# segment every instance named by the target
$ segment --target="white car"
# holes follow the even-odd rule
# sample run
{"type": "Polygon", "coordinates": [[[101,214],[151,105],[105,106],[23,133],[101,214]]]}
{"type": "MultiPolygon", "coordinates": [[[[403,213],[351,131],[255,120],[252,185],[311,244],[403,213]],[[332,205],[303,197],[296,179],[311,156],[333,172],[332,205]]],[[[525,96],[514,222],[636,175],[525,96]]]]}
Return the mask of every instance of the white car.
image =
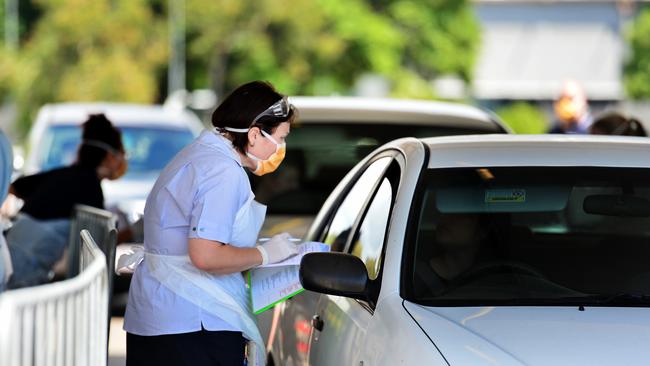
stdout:
{"type": "Polygon", "coordinates": [[[128,220],[135,220],[132,216],[142,214],[146,198],[160,172],[176,153],[186,145],[190,143],[203,127],[199,119],[192,113],[181,109],[165,108],[159,105],[148,105],[109,103],[62,103],[45,105],[40,110],[28,137],[29,151],[24,168],[24,173],[29,174],[71,164],[75,160],[77,149],[81,139],[81,124],[93,113],[104,113],[122,133],[123,142],[127,153],[129,165],[127,174],[119,180],[113,181],[103,180],[102,185],[107,207],[116,206],[129,215],[128,220]]]}
{"type": "MultiPolygon", "coordinates": [[[[400,137],[419,137],[476,134],[510,133],[509,129],[493,114],[472,106],[454,103],[430,101],[381,98],[349,97],[291,97],[290,102],[296,106],[299,112],[298,123],[292,126],[290,134],[287,139],[287,150],[285,159],[276,172],[262,177],[250,175],[256,200],[267,205],[267,215],[260,235],[265,238],[285,231],[301,239],[306,233],[327,197],[346,174],[369,153],[385,143],[400,137]]],[[[272,324],[272,313],[268,311],[258,315],[258,323],[265,341],[272,324]]]]}
{"type": "Polygon", "coordinates": [[[297,237],[303,237],[318,211],[331,191],[351,168],[370,152],[385,143],[401,137],[421,137],[472,134],[505,133],[511,132],[495,115],[472,106],[453,103],[417,100],[353,97],[291,97],[290,101],[299,111],[298,123],[294,125],[288,138],[286,158],[276,172],[262,177],[251,176],[253,189],[257,200],[268,205],[267,216],[263,230],[263,237],[286,231],[297,237]]]}
{"type": "Polygon", "coordinates": [[[379,148],[359,163],[331,193],[305,238],[332,244],[332,253],[308,253],[301,262],[300,277],[306,291],[275,307],[278,322],[269,341],[269,364],[282,365],[621,365],[645,363],[650,357],[650,199],[650,139],[611,137],[485,135],[396,140],[379,148]]]}

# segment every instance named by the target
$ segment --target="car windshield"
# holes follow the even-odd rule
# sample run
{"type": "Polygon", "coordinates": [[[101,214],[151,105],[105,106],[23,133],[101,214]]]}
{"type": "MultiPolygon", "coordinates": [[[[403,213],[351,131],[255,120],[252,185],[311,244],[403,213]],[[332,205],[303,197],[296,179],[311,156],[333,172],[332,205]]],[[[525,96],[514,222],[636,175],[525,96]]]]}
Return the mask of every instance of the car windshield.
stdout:
{"type": "Polygon", "coordinates": [[[437,306],[522,305],[584,305],[617,306],[650,305],[650,170],[636,168],[555,167],[489,167],[477,168],[430,169],[425,174],[420,192],[415,200],[415,226],[410,229],[407,251],[410,259],[405,271],[409,299],[424,305],[437,306]]]}
{"type": "MultiPolygon", "coordinates": [[[[193,134],[189,129],[143,126],[118,127],[122,132],[122,137],[129,163],[128,171],[125,178],[158,173],[169,162],[174,155],[193,140],[193,134]]],[[[50,126],[44,136],[39,163],[41,171],[71,164],[75,161],[78,147],[81,137],[81,127],[73,125],[50,126]]]]}
{"type": "Polygon", "coordinates": [[[380,123],[368,124],[361,123],[321,122],[293,126],[287,140],[287,150],[285,159],[276,172],[262,177],[252,176],[253,188],[257,200],[268,205],[268,212],[272,214],[293,214],[316,215],[327,197],[348,171],[366,155],[381,145],[392,140],[403,137],[425,137],[468,134],[493,133],[501,132],[496,125],[490,130],[483,130],[437,126],[380,123]]]}

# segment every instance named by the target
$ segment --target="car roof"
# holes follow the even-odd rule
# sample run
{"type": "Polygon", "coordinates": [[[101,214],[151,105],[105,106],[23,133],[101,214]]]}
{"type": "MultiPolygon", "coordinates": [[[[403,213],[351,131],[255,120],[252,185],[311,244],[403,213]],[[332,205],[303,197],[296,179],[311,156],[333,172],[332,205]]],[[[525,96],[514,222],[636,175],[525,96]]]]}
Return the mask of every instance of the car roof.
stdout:
{"type": "Polygon", "coordinates": [[[340,96],[316,97],[290,97],[290,102],[296,106],[299,112],[299,123],[313,123],[324,122],[336,124],[352,123],[385,124],[401,123],[423,125],[433,125],[447,127],[472,128],[484,131],[504,132],[508,129],[494,116],[485,111],[472,106],[454,103],[434,101],[396,99],[388,98],[346,97],[340,96]]]}
{"type": "Polygon", "coordinates": [[[158,126],[163,125],[171,127],[184,128],[189,127],[195,132],[201,129],[201,124],[197,117],[188,111],[170,108],[166,108],[160,105],[155,105],[120,103],[81,103],[68,103],[50,104],[43,106],[39,114],[39,119],[44,118],[47,124],[53,124],[78,125],[82,123],[87,119],[89,114],[96,113],[104,113],[117,126],[158,126]]]}
{"type": "Polygon", "coordinates": [[[606,167],[650,167],[650,159],[647,158],[650,153],[650,139],[642,137],[601,136],[579,135],[472,135],[437,137],[420,139],[428,147],[430,154],[428,168],[461,167],[514,166],[583,166],[606,167]]]}

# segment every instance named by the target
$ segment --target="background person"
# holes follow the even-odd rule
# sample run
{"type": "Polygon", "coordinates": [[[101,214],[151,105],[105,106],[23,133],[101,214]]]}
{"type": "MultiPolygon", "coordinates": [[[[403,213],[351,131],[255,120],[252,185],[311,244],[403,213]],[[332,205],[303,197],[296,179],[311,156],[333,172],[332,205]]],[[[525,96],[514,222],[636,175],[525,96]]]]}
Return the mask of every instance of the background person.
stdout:
{"type": "Polygon", "coordinates": [[[621,114],[616,112],[609,112],[598,116],[590,128],[590,133],[598,135],[610,135],[633,136],[642,136],[640,137],[648,136],[646,131],[640,121],[634,118],[628,118],[621,114]]]}
{"type": "Polygon", "coordinates": [[[431,257],[429,264],[441,278],[448,281],[453,279],[470,268],[475,264],[482,245],[487,236],[487,231],[482,224],[479,214],[464,213],[462,214],[443,214],[439,218],[435,234],[437,251],[435,255],[431,257]]]}
{"type": "Polygon", "coordinates": [[[549,133],[556,134],[586,134],[592,121],[592,119],[586,95],[579,83],[573,80],[569,80],[565,82],[560,95],[554,104],[554,109],[556,120],[549,133]]]}
{"type": "Polygon", "coordinates": [[[258,176],[273,172],[284,158],[285,142],[296,113],[285,97],[277,92],[270,83],[256,81],[238,87],[218,107],[212,115],[213,130],[204,131],[194,142],[179,152],[161,173],[146,202],[144,218],[144,259],[136,268],[131,283],[124,324],[127,335],[127,365],[243,365],[246,342],[257,345],[257,360],[264,361],[265,350],[253,316],[242,272],[258,265],[280,261],[295,254],[298,250],[285,233],[277,235],[261,246],[255,246],[264,218],[266,207],[254,201],[246,168],[258,176]]]}
{"type": "Polygon", "coordinates": [[[102,179],[117,179],[126,172],[127,167],[121,134],[103,114],[92,115],[83,125],[82,141],[78,150],[76,161],[73,165],[19,178],[10,185],[9,192],[23,200],[24,204],[6,237],[13,265],[14,272],[9,282],[9,287],[14,288],[37,285],[49,281],[51,268],[62,255],[69,236],[71,214],[76,204],[83,204],[104,209],[104,200],[101,184],[102,179]]]}

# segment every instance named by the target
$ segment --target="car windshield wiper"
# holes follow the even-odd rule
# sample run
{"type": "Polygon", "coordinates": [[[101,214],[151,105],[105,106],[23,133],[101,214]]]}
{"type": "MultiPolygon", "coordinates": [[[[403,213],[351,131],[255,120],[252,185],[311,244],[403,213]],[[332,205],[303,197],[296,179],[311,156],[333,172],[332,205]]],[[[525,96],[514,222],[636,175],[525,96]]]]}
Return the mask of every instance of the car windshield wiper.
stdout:
{"type": "Polygon", "coordinates": [[[605,305],[614,306],[639,306],[646,305],[650,306],[650,294],[619,293],[617,294],[606,294],[563,297],[539,298],[513,298],[491,299],[459,299],[447,298],[438,296],[419,299],[422,304],[426,306],[457,306],[461,304],[464,306],[493,305],[508,305],[512,306],[527,305],[537,305],[544,306],[551,305],[568,306],[573,305],[582,307],[585,306],[601,306],[605,305]]]}
{"type": "Polygon", "coordinates": [[[583,300],[585,305],[593,304],[602,305],[641,305],[645,304],[650,305],[650,294],[626,293],[618,293],[616,294],[611,294],[593,295],[577,298],[578,301],[583,300]]]}

